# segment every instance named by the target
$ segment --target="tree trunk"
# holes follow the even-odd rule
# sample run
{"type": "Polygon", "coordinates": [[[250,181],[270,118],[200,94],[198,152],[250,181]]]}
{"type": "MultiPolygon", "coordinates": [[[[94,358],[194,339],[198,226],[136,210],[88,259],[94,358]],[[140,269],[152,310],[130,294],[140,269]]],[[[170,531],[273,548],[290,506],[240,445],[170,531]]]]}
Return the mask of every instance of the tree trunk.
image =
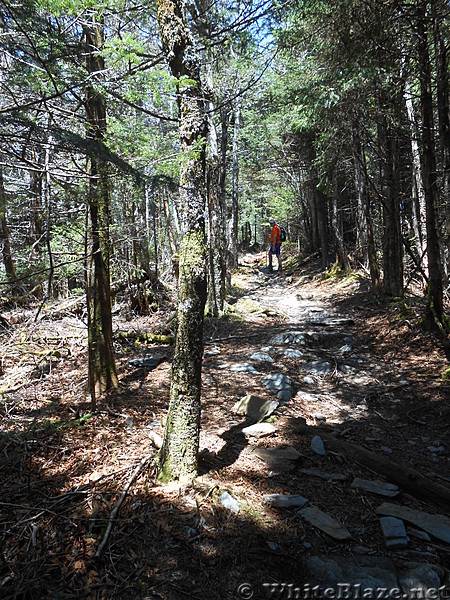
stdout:
{"type": "Polygon", "coordinates": [[[180,205],[182,232],[179,256],[179,277],[176,343],[172,367],[172,375],[169,406],[163,444],[159,454],[159,479],[165,481],[177,479],[190,480],[197,475],[201,403],[201,371],[203,347],[203,322],[207,291],[206,272],[206,247],[204,214],[206,193],[205,186],[205,143],[207,128],[199,66],[191,36],[185,21],[181,0],[159,0],[158,5],[158,21],[164,51],[169,63],[172,74],[177,80],[181,78],[190,80],[190,85],[177,85],[177,100],[179,112],[179,130],[180,148],[183,155],[180,173],[180,205]]]}
{"type": "Polygon", "coordinates": [[[423,151],[423,170],[426,213],[427,250],[429,273],[429,284],[427,310],[427,318],[428,324],[437,326],[442,325],[443,311],[443,294],[442,271],[439,241],[439,229],[437,224],[438,196],[434,134],[433,103],[431,81],[431,66],[429,56],[428,39],[426,21],[426,0],[420,0],[417,9],[417,24],[421,104],[422,137],[423,151]]]}
{"type": "Polygon", "coordinates": [[[355,178],[355,185],[357,197],[357,225],[360,250],[363,261],[368,264],[373,287],[379,287],[380,283],[380,276],[376,256],[376,251],[372,223],[369,206],[369,198],[367,188],[366,157],[360,137],[359,132],[358,124],[354,122],[353,129],[353,143],[355,178]]]}
{"type": "Polygon", "coordinates": [[[334,233],[337,258],[340,266],[346,271],[349,269],[349,264],[344,245],[342,230],[342,223],[340,215],[339,206],[338,170],[336,166],[333,173],[333,193],[331,217],[333,234],[334,233]]]}
{"type": "Polygon", "coordinates": [[[405,83],[405,100],[410,128],[411,134],[412,168],[413,168],[412,179],[413,223],[413,227],[419,256],[424,256],[423,267],[425,272],[427,272],[426,248],[427,246],[425,220],[426,211],[425,200],[419,144],[418,128],[409,83],[405,83]]]}
{"type": "Polygon", "coordinates": [[[403,261],[400,210],[398,195],[398,187],[395,180],[395,165],[396,161],[394,147],[394,141],[388,131],[387,120],[383,117],[378,124],[378,137],[380,157],[380,168],[381,190],[383,201],[383,222],[384,226],[383,245],[383,291],[388,295],[396,297],[401,296],[403,292],[403,261]]]}
{"type": "Polygon", "coordinates": [[[9,230],[6,217],[6,196],[3,175],[3,170],[0,166],[0,219],[1,223],[0,236],[0,240],[2,247],[2,254],[5,271],[8,282],[13,283],[16,277],[15,272],[15,268],[11,252],[9,230]]]}
{"type": "Polygon", "coordinates": [[[449,90],[449,77],[447,47],[441,32],[440,23],[440,16],[436,12],[436,3],[432,1],[432,8],[434,31],[434,38],[436,69],[437,93],[438,116],[440,147],[441,146],[443,179],[442,186],[442,200],[445,211],[446,235],[446,253],[447,257],[446,266],[446,270],[447,282],[450,275],[450,121],[449,90]]]}
{"type": "Polygon", "coordinates": [[[328,256],[328,201],[326,196],[316,187],[316,192],[315,190],[316,197],[317,217],[319,238],[320,242],[321,260],[321,265],[323,269],[327,268],[329,263],[328,256]]]}
{"type": "MultiPolygon", "coordinates": [[[[221,168],[216,129],[212,117],[215,107],[211,98],[208,103],[208,145],[207,168],[207,189],[209,224],[209,262],[208,313],[217,316],[223,311],[226,294],[226,247],[225,243],[226,239],[224,226],[225,220],[222,212],[223,206],[221,202],[221,168]]],[[[213,87],[212,76],[209,72],[208,85],[210,91],[213,87]]]]}
{"type": "Polygon", "coordinates": [[[239,205],[239,192],[238,188],[239,182],[239,170],[238,149],[238,145],[240,121],[240,104],[239,99],[237,99],[234,111],[234,124],[233,147],[233,163],[232,194],[232,214],[229,239],[231,260],[232,267],[236,267],[238,263],[238,227],[239,205]]]}
{"type": "Polygon", "coordinates": [[[220,213],[222,216],[222,228],[224,255],[223,255],[225,278],[225,293],[230,292],[231,286],[230,250],[227,241],[227,213],[226,190],[227,159],[228,145],[228,131],[230,116],[230,110],[228,105],[224,105],[221,110],[220,116],[221,124],[220,151],[219,195],[220,213]]]}
{"type": "MultiPolygon", "coordinates": [[[[91,227],[91,247],[88,253],[92,256],[91,263],[92,269],[87,278],[88,332],[88,351],[90,392],[93,406],[95,407],[97,396],[101,393],[116,387],[118,383],[114,356],[110,288],[110,238],[109,233],[110,215],[109,182],[107,166],[101,159],[93,156],[88,159],[88,172],[89,180],[88,199],[91,227]]],[[[100,53],[103,47],[103,24],[93,11],[90,16],[90,23],[83,26],[86,42],[86,70],[95,78],[105,70],[104,61],[100,53]]],[[[85,104],[87,119],[87,137],[92,140],[102,140],[106,132],[106,101],[94,87],[87,87],[85,104]]]]}
{"type": "MultiPolygon", "coordinates": [[[[43,197],[43,192],[42,188],[44,168],[30,171],[30,180],[29,184],[30,198],[30,226],[28,238],[28,243],[32,246],[31,251],[31,255],[40,255],[43,238],[43,207],[42,203],[43,197]]],[[[34,147],[32,150],[33,161],[41,167],[43,160],[44,153],[41,147],[34,147]]]]}

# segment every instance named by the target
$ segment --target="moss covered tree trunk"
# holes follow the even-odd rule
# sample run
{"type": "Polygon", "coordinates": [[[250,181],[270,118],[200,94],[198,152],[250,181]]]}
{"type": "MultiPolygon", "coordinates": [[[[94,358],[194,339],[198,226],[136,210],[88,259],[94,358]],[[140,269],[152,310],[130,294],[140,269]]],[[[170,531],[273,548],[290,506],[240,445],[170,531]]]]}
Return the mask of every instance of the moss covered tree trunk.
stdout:
{"type": "Polygon", "coordinates": [[[186,24],[180,0],[159,0],[157,4],[159,25],[164,51],[177,84],[177,99],[179,114],[179,136],[182,155],[180,174],[180,215],[182,234],[179,255],[178,321],[172,372],[169,407],[163,443],[159,456],[159,480],[190,480],[197,475],[201,403],[201,371],[203,348],[203,322],[207,291],[205,220],[205,143],[207,130],[199,66],[190,32],[186,24]]]}
{"type": "MultiPolygon", "coordinates": [[[[88,251],[90,258],[87,276],[88,338],[88,358],[89,384],[92,402],[95,407],[97,395],[105,391],[117,387],[118,383],[113,346],[113,340],[110,283],[110,237],[109,233],[110,217],[109,182],[107,165],[99,156],[92,154],[88,161],[88,202],[91,226],[90,231],[90,247],[88,251]]],[[[84,28],[86,44],[86,66],[95,83],[87,88],[85,104],[87,120],[87,137],[95,141],[103,139],[106,132],[106,102],[98,89],[99,83],[98,79],[104,71],[105,66],[101,51],[103,47],[103,25],[93,10],[84,28]]]]}

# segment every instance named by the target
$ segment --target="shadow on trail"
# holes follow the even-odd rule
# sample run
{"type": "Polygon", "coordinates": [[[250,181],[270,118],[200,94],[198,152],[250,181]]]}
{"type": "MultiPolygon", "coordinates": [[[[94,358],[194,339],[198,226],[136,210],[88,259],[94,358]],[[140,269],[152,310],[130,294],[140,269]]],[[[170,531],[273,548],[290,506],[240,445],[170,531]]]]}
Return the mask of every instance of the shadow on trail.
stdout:
{"type": "Polygon", "coordinates": [[[255,421],[251,419],[247,419],[243,422],[231,427],[219,436],[227,443],[213,456],[209,455],[204,459],[200,461],[200,465],[199,474],[201,475],[221,469],[232,465],[237,461],[243,449],[249,444],[249,440],[242,431],[247,426],[253,425],[255,421]]]}

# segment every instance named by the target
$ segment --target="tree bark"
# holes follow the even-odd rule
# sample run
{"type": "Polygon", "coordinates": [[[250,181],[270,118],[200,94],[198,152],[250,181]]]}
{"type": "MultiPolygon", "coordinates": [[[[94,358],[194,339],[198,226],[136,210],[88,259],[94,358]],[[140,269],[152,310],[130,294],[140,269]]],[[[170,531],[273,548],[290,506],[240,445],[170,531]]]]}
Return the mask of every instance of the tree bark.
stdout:
{"type": "MultiPolygon", "coordinates": [[[[221,199],[221,167],[216,129],[212,117],[215,108],[214,103],[210,97],[208,104],[208,128],[207,183],[207,190],[209,225],[209,276],[207,312],[217,317],[223,310],[226,296],[226,250],[225,219],[222,212],[223,206],[221,199]]],[[[208,74],[208,86],[209,94],[212,95],[213,81],[211,73],[208,74]]]]}
{"type": "Polygon", "coordinates": [[[437,326],[442,325],[443,313],[443,293],[442,270],[439,240],[439,229],[437,223],[438,205],[439,201],[437,183],[434,130],[433,104],[431,78],[431,67],[429,54],[426,18],[427,0],[421,0],[417,7],[417,24],[420,86],[421,94],[421,119],[422,129],[424,190],[426,206],[427,251],[429,272],[429,284],[427,308],[427,320],[430,326],[437,326]]]}
{"type": "Polygon", "coordinates": [[[425,220],[426,210],[422,171],[417,122],[409,83],[405,83],[405,100],[410,128],[412,159],[412,185],[413,217],[413,226],[418,254],[426,257],[423,264],[424,271],[427,272],[426,248],[427,246],[425,220]]]}
{"type": "Polygon", "coordinates": [[[378,121],[378,138],[380,154],[380,173],[381,185],[384,232],[383,239],[383,291],[388,295],[396,297],[403,295],[403,257],[398,187],[395,180],[395,168],[396,160],[394,147],[395,143],[388,130],[388,127],[385,116],[378,121]]]}
{"type": "Polygon", "coordinates": [[[9,230],[6,217],[6,203],[7,205],[4,183],[3,170],[0,166],[0,219],[1,223],[0,236],[0,240],[2,247],[2,255],[7,279],[12,284],[15,280],[16,276],[14,263],[11,252],[9,230]]]}
{"type": "Polygon", "coordinates": [[[222,229],[224,238],[223,240],[224,254],[223,258],[224,262],[226,294],[231,288],[230,250],[227,241],[227,213],[226,190],[227,161],[228,145],[228,132],[230,117],[230,110],[227,104],[222,107],[220,115],[221,126],[220,147],[220,162],[219,185],[219,193],[220,213],[222,216],[222,229]]]}
{"type": "Polygon", "coordinates": [[[202,85],[200,78],[199,66],[190,32],[186,24],[181,0],[159,0],[157,4],[159,27],[164,51],[169,63],[172,74],[177,80],[177,101],[179,113],[179,135],[182,157],[180,175],[180,212],[182,235],[179,256],[179,276],[176,342],[173,363],[169,406],[163,443],[158,458],[160,480],[189,480],[197,476],[201,402],[201,373],[203,346],[203,323],[207,289],[206,267],[205,208],[206,199],[205,180],[205,143],[207,132],[202,85]],[[190,80],[190,84],[180,83],[181,78],[190,80]]]}
{"type": "Polygon", "coordinates": [[[371,216],[369,206],[369,199],[367,187],[366,158],[363,146],[360,137],[358,125],[355,121],[353,125],[353,149],[354,155],[355,185],[357,197],[357,227],[360,250],[362,259],[369,267],[372,285],[379,288],[380,282],[380,275],[376,257],[376,250],[371,216]]]}
{"type": "Polygon", "coordinates": [[[232,154],[233,156],[233,167],[232,171],[233,175],[232,180],[232,214],[230,226],[230,233],[229,238],[231,262],[231,267],[236,267],[238,263],[238,228],[239,206],[239,191],[238,187],[239,183],[239,170],[238,147],[240,120],[240,103],[238,98],[235,105],[234,112],[234,123],[233,146],[232,154]]]}
{"type": "MultiPolygon", "coordinates": [[[[90,389],[92,404],[96,406],[96,397],[103,392],[117,387],[118,383],[113,346],[113,340],[110,283],[110,237],[109,233],[110,217],[109,183],[107,165],[99,158],[93,156],[88,159],[88,200],[91,228],[91,246],[88,253],[92,256],[90,261],[92,268],[87,277],[88,337],[88,364],[90,389]]],[[[103,24],[93,10],[90,15],[89,23],[84,26],[86,45],[86,68],[93,78],[98,80],[105,67],[103,58],[100,53],[103,47],[103,24]]],[[[102,140],[106,132],[106,103],[104,98],[94,86],[89,86],[86,91],[85,105],[87,120],[87,138],[94,140],[102,140]]]]}
{"type": "Polygon", "coordinates": [[[345,249],[342,231],[342,223],[340,215],[339,206],[338,172],[336,166],[333,173],[333,193],[331,217],[332,224],[332,228],[335,239],[337,258],[340,266],[346,271],[349,269],[349,264],[345,249]]]}
{"type": "Polygon", "coordinates": [[[432,7],[434,38],[436,68],[437,98],[438,114],[439,136],[442,158],[442,169],[443,173],[442,190],[442,201],[445,211],[446,253],[447,257],[446,262],[446,276],[448,281],[450,274],[450,106],[448,56],[446,43],[442,35],[440,26],[441,16],[437,13],[436,2],[432,1],[432,7]]]}

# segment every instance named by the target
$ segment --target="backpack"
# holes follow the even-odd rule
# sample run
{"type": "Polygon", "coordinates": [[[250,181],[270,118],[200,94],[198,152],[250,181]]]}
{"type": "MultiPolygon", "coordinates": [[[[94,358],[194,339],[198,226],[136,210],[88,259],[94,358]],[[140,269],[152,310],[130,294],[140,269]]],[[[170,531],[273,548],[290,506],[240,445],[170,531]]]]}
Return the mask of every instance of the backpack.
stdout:
{"type": "Polygon", "coordinates": [[[284,227],[280,225],[279,224],[280,234],[280,242],[285,242],[287,237],[286,231],[284,227]]]}

